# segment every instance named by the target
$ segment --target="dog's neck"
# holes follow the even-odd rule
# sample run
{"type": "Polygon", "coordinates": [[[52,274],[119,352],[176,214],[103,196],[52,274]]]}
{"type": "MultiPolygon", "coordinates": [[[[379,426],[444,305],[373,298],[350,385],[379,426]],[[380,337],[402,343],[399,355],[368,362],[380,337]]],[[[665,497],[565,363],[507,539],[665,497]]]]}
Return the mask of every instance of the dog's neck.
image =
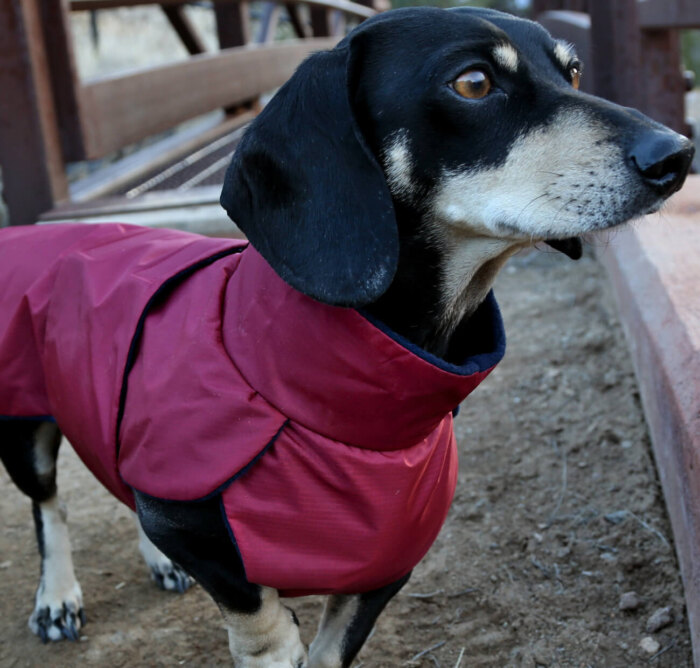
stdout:
{"type": "Polygon", "coordinates": [[[459,362],[459,342],[452,340],[459,325],[471,316],[486,297],[498,272],[509,257],[522,248],[524,244],[506,240],[474,235],[419,220],[413,221],[402,220],[400,226],[400,256],[396,275],[389,289],[378,301],[366,308],[370,313],[395,331],[430,353],[451,362],[459,362]]]}

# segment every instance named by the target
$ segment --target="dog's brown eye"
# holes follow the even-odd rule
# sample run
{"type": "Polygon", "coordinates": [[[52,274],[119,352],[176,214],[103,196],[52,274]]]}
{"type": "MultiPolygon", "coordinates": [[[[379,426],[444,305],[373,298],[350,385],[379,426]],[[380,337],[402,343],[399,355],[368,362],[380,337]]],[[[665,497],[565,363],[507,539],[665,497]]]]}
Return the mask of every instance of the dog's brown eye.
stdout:
{"type": "Polygon", "coordinates": [[[475,69],[466,71],[453,82],[453,87],[457,93],[466,98],[471,99],[480,99],[485,97],[489,92],[491,88],[491,81],[488,75],[482,70],[475,69]]]}
{"type": "Polygon", "coordinates": [[[581,74],[581,66],[575,65],[570,68],[570,73],[572,85],[574,89],[578,90],[580,86],[581,74]]]}

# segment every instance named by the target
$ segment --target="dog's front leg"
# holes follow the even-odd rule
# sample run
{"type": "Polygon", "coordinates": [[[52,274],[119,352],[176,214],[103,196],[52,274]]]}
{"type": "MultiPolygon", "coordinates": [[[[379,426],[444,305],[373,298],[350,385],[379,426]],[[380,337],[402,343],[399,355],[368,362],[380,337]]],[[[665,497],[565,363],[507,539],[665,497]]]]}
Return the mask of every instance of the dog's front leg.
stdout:
{"type": "Polygon", "coordinates": [[[151,541],[143,530],[137,515],[135,515],[139,539],[138,543],[139,549],[151,573],[151,577],[158,587],[164,590],[184,593],[190,586],[192,582],[188,574],[158,549],[151,541]]]}
{"type": "Polygon", "coordinates": [[[260,587],[260,607],[255,612],[242,612],[229,608],[222,601],[217,601],[222,612],[229,636],[229,647],[235,666],[242,668],[301,668],[306,657],[306,652],[300,640],[298,622],[293,611],[281,604],[277,590],[266,587],[260,587]]]}
{"type": "Polygon", "coordinates": [[[22,491],[32,499],[36,532],[41,561],[41,576],[35,597],[34,609],[29,620],[29,627],[43,642],[56,641],[63,639],[78,640],[80,628],[85,624],[81,588],[75,576],[66,521],[66,512],[57,495],[56,478],[56,460],[61,440],[61,432],[54,423],[18,419],[0,422],[0,456],[13,480],[22,491]]]}
{"type": "Polygon", "coordinates": [[[345,668],[349,667],[370,633],[378,616],[389,601],[409,579],[410,574],[397,581],[380,589],[358,595],[336,595],[328,597],[316,636],[311,644],[308,664],[308,668],[345,668]]]}
{"type": "Polygon", "coordinates": [[[297,620],[292,610],[282,605],[276,590],[252,584],[247,580],[242,562],[221,511],[220,498],[216,496],[201,501],[185,502],[159,500],[136,491],[134,495],[141,527],[155,546],[188,573],[210,594],[221,610],[229,636],[229,645],[234,664],[238,668],[299,668],[306,660],[306,652],[300,638],[297,620]]]}

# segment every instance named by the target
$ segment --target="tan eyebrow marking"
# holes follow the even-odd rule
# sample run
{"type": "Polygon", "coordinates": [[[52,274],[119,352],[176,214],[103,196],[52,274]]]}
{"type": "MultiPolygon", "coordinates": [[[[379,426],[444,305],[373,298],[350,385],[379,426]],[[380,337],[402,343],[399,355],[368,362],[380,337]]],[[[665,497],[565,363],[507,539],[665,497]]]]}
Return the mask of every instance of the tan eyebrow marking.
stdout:
{"type": "Polygon", "coordinates": [[[493,56],[495,61],[504,68],[513,72],[517,72],[519,58],[516,50],[511,44],[503,43],[496,46],[493,50],[493,56]]]}
{"type": "Polygon", "coordinates": [[[555,43],[554,50],[554,54],[564,68],[568,67],[576,50],[573,45],[563,40],[560,40],[555,43]]]}

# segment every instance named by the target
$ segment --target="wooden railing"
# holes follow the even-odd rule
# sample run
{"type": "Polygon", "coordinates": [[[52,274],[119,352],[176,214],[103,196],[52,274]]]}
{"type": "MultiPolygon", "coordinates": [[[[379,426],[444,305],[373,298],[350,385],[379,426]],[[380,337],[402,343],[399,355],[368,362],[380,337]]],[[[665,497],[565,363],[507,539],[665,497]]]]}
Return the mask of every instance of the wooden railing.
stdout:
{"type": "Polygon", "coordinates": [[[533,0],[533,13],[552,33],[576,43],[585,60],[584,84],[588,91],[622,104],[638,108],[651,117],[681,132],[689,133],[684,116],[684,95],[689,87],[681,68],[680,29],[700,28],[700,2],[696,0],[533,0]]]}
{"type": "Polygon", "coordinates": [[[0,159],[11,220],[14,224],[33,222],[38,214],[69,198],[65,170],[66,163],[103,157],[118,149],[204,113],[223,107],[231,113],[244,109],[265,92],[281,85],[310,52],[332,47],[346,32],[346,19],[360,21],[376,13],[369,0],[304,0],[300,2],[263,2],[257,30],[252,36],[249,1],[245,0],[214,0],[220,51],[208,53],[184,10],[183,0],[1,0],[0,5],[0,159]],[[159,5],[191,57],[186,61],[83,82],[79,80],[73,52],[70,27],[70,11],[100,10],[148,4],[159,5]],[[286,13],[297,40],[275,42],[276,28],[282,14],[286,13]],[[300,6],[308,6],[306,21],[300,6]]]}

